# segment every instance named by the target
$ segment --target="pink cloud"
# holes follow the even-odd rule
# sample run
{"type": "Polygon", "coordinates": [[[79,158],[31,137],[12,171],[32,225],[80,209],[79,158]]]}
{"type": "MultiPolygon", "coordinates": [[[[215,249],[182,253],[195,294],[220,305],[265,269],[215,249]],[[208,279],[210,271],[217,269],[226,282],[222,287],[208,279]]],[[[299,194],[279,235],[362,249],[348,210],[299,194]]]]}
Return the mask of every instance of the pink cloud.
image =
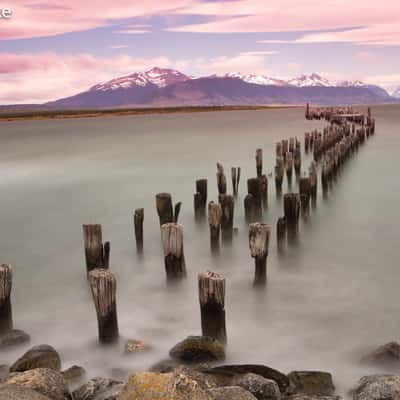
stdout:
{"type": "Polygon", "coordinates": [[[116,0],[112,1],[100,0],[95,1],[69,0],[53,0],[51,5],[45,4],[43,0],[13,0],[12,4],[13,16],[10,20],[2,21],[0,29],[0,39],[14,39],[56,35],[68,32],[74,32],[108,25],[119,19],[130,17],[152,15],[176,11],[184,6],[188,6],[190,0],[148,1],[116,0]]]}

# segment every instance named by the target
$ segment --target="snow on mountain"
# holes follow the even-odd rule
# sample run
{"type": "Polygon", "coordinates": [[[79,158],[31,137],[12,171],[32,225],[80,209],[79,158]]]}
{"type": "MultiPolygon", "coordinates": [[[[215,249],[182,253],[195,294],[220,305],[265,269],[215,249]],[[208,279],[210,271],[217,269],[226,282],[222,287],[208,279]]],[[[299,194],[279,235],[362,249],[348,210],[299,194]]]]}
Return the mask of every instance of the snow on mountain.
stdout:
{"type": "Polygon", "coordinates": [[[95,85],[89,90],[94,91],[105,91],[121,89],[127,89],[136,86],[144,87],[150,84],[154,85],[160,88],[173,84],[185,81],[191,78],[180,72],[175,70],[155,67],[147,71],[135,73],[95,85]]]}
{"type": "Polygon", "coordinates": [[[322,77],[315,73],[313,73],[309,75],[302,75],[296,78],[290,79],[287,82],[289,85],[299,87],[335,87],[336,83],[327,79],[322,77]]]}
{"type": "Polygon", "coordinates": [[[392,96],[396,98],[400,98],[400,85],[399,88],[398,86],[396,90],[395,88],[395,90],[392,94],[392,96]]]}
{"type": "Polygon", "coordinates": [[[237,78],[249,83],[261,85],[285,86],[287,85],[287,82],[283,80],[272,78],[264,75],[260,75],[250,74],[246,75],[239,72],[235,72],[237,73],[229,73],[223,76],[227,77],[237,78]]]}

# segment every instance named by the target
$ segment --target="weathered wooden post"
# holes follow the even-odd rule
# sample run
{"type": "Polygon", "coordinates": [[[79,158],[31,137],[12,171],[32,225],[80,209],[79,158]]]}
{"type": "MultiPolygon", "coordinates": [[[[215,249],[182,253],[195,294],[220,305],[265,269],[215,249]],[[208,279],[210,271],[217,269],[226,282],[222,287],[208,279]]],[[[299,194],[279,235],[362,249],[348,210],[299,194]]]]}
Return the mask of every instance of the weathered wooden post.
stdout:
{"type": "Polygon", "coordinates": [[[292,180],[293,164],[293,156],[292,152],[288,151],[286,154],[286,171],[288,183],[290,184],[292,180]]]}
{"type": "Polygon", "coordinates": [[[225,344],[227,340],[225,313],[225,280],[219,274],[209,271],[198,275],[199,300],[200,304],[202,335],[214,338],[225,344]]]}
{"type": "Polygon", "coordinates": [[[144,215],[144,211],[143,207],[135,210],[134,215],[134,227],[135,233],[136,247],[138,252],[141,253],[143,250],[143,227],[144,215]]]}
{"type": "Polygon", "coordinates": [[[287,226],[285,217],[279,217],[277,223],[277,235],[278,247],[282,241],[283,240],[286,238],[286,234],[287,226]]]}
{"type": "Polygon", "coordinates": [[[173,221],[174,223],[178,223],[180,213],[182,202],[179,202],[175,204],[174,209],[174,214],[173,221]]]}
{"type": "Polygon", "coordinates": [[[305,135],[305,153],[308,154],[310,146],[310,136],[309,132],[306,132],[305,135]]]}
{"type": "Polygon", "coordinates": [[[310,199],[311,193],[311,185],[310,178],[308,177],[303,177],[300,179],[299,186],[301,208],[304,214],[307,214],[309,210],[310,199]]]}
{"type": "Polygon", "coordinates": [[[254,222],[262,217],[262,181],[258,178],[251,178],[247,180],[248,191],[248,195],[244,198],[245,217],[248,222],[254,222]]]}
{"type": "Polygon", "coordinates": [[[227,183],[226,178],[222,164],[218,163],[217,164],[217,179],[218,193],[221,194],[226,194],[227,190],[227,183]]]}
{"type": "Polygon", "coordinates": [[[278,195],[281,195],[282,191],[282,186],[284,174],[284,161],[282,157],[278,157],[276,158],[275,175],[275,181],[276,191],[278,195]]]}
{"type": "Polygon", "coordinates": [[[167,223],[161,226],[161,234],[164,253],[164,259],[167,278],[169,280],[186,277],[186,271],[183,244],[183,226],[176,223],[167,223]]]}
{"type": "Polygon", "coordinates": [[[119,336],[116,303],[116,280],[114,274],[109,270],[98,268],[96,268],[89,273],[89,283],[91,288],[93,300],[96,308],[98,323],[98,332],[100,343],[111,343],[116,341],[119,336]]]}
{"type": "Polygon", "coordinates": [[[13,329],[12,313],[11,302],[12,278],[12,270],[11,266],[3,263],[0,267],[0,335],[4,334],[13,329]]]}
{"type": "Polygon", "coordinates": [[[249,244],[251,255],[255,260],[255,268],[254,285],[265,284],[267,278],[266,267],[271,229],[270,226],[264,223],[251,223],[249,229],[249,244]]]}
{"type": "Polygon", "coordinates": [[[266,210],[268,207],[268,179],[266,175],[262,175],[259,179],[261,183],[261,191],[262,205],[264,210],[266,210]]]}
{"type": "Polygon", "coordinates": [[[300,206],[300,198],[299,194],[295,193],[288,193],[284,195],[284,213],[286,222],[288,227],[291,228],[297,227],[299,218],[300,206]]]}
{"type": "Polygon", "coordinates": [[[205,216],[206,209],[207,203],[207,179],[200,179],[196,181],[196,192],[194,195],[194,206],[195,216],[197,219],[202,218],[205,216]]]}
{"type": "Polygon", "coordinates": [[[295,172],[297,177],[299,177],[301,172],[301,149],[298,142],[296,142],[296,146],[294,154],[294,166],[295,172]]]}
{"type": "Polygon", "coordinates": [[[306,106],[305,117],[306,119],[310,119],[310,112],[309,103],[307,103],[306,106]]]}
{"type": "Polygon", "coordinates": [[[104,247],[102,241],[102,228],[100,224],[83,224],[83,231],[85,254],[86,265],[88,274],[92,270],[96,268],[108,268],[109,262],[110,247],[110,243],[106,242],[104,247]]]}
{"type": "Polygon", "coordinates": [[[173,211],[172,199],[171,194],[167,193],[160,193],[156,195],[156,207],[160,222],[160,226],[164,225],[164,224],[173,222],[174,218],[173,211]]]}
{"type": "Polygon", "coordinates": [[[240,178],[241,168],[239,167],[236,168],[234,167],[231,168],[232,183],[233,195],[236,197],[238,194],[238,190],[240,178]]]}
{"type": "Polygon", "coordinates": [[[318,181],[317,172],[317,166],[315,162],[313,160],[309,168],[309,173],[311,189],[311,199],[313,204],[317,203],[316,202],[317,196],[317,185],[318,181]]]}
{"type": "Polygon", "coordinates": [[[212,200],[208,205],[208,219],[210,230],[210,240],[211,250],[214,251],[218,250],[220,246],[220,237],[221,225],[222,211],[220,203],[214,203],[212,200]]]}
{"type": "Polygon", "coordinates": [[[221,206],[222,215],[221,216],[221,224],[222,242],[228,243],[232,241],[233,231],[234,206],[234,199],[232,195],[219,195],[219,202],[221,206]]]}
{"type": "Polygon", "coordinates": [[[256,152],[256,165],[257,177],[261,177],[262,176],[263,162],[263,153],[262,149],[257,149],[256,152]]]}

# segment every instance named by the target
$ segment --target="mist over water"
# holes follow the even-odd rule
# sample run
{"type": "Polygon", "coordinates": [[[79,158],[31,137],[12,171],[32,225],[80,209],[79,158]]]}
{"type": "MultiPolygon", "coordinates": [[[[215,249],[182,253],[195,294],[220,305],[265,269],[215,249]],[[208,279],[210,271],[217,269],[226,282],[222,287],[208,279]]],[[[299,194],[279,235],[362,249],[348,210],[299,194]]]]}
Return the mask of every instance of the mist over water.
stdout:
{"type": "MultiPolygon", "coordinates": [[[[306,121],[302,109],[226,112],[85,119],[8,122],[0,124],[0,220],[2,231],[0,239],[0,262],[14,266],[12,301],[15,327],[31,333],[33,344],[49,343],[61,352],[64,367],[74,364],[85,366],[91,376],[119,376],[122,371],[145,370],[167,356],[170,347],[189,334],[200,334],[200,316],[197,287],[197,273],[210,268],[226,277],[226,303],[228,340],[227,363],[261,363],[284,371],[310,369],[331,371],[339,393],[344,394],[362,375],[384,371],[360,365],[359,358],[377,346],[399,338],[400,326],[398,231],[400,188],[398,173],[400,169],[400,106],[373,107],[378,130],[344,166],[337,181],[326,198],[322,198],[320,182],[317,204],[307,220],[301,220],[297,241],[278,252],[275,234],[276,221],[283,213],[282,199],[276,199],[273,178],[269,183],[269,207],[263,219],[273,226],[267,268],[268,282],[265,289],[253,289],[254,263],[248,248],[248,228],[244,219],[243,200],[246,193],[246,179],[256,175],[255,150],[260,146],[264,152],[264,172],[273,172],[276,141],[298,135],[303,147],[304,132],[323,127],[324,122],[306,121]],[[102,223],[104,240],[111,240],[111,267],[117,278],[117,302],[120,330],[122,337],[143,340],[153,347],[148,353],[123,356],[123,339],[118,347],[104,348],[98,346],[96,314],[86,279],[82,233],[82,223],[102,223]],[[230,166],[241,166],[242,172],[233,225],[239,230],[231,246],[223,246],[218,257],[210,254],[208,223],[196,224],[193,211],[193,196],[196,178],[208,178],[209,200],[217,200],[216,161],[224,165],[231,193],[230,166]],[[165,191],[172,194],[174,202],[183,201],[180,221],[184,226],[184,243],[188,278],[177,285],[167,287],[154,194],[165,191]],[[133,210],[140,207],[145,208],[143,256],[136,255],[133,228],[133,210]]],[[[2,353],[2,363],[12,363],[27,347],[2,353]]],[[[302,170],[307,171],[311,158],[303,156],[302,170]]],[[[293,191],[299,190],[293,177],[293,191]]]]}

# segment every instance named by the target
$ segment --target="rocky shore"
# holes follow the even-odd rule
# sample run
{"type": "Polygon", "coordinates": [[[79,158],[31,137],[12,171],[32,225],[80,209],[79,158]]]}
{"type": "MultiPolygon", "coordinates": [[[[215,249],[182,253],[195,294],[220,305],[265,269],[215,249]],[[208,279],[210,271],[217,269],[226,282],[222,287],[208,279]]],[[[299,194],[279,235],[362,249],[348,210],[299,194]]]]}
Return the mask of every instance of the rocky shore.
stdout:
{"type": "MultiPolygon", "coordinates": [[[[268,366],[247,364],[237,365],[224,365],[225,347],[217,340],[202,336],[189,336],[171,349],[168,358],[159,362],[148,371],[131,373],[125,381],[102,377],[88,379],[85,369],[79,366],[63,369],[61,355],[50,345],[40,345],[32,347],[10,366],[0,365],[0,400],[148,400],[152,399],[171,400],[341,400],[340,396],[336,394],[333,376],[327,371],[295,371],[285,374],[268,366]]],[[[383,374],[362,377],[346,397],[356,400],[400,400],[400,375],[383,374]]],[[[384,366],[400,366],[400,344],[391,342],[366,355],[361,361],[365,363],[384,366]]],[[[19,330],[0,339],[0,347],[16,346],[30,337],[19,330]]],[[[129,353],[147,351],[149,347],[140,341],[130,340],[125,344],[125,351],[129,353]]]]}

